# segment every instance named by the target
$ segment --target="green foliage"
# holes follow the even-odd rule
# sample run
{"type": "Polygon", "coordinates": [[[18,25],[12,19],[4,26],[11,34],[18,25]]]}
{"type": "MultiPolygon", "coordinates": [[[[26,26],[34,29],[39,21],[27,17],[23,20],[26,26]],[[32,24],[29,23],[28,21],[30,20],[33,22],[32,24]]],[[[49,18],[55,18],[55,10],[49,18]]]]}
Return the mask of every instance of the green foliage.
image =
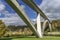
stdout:
{"type": "Polygon", "coordinates": [[[5,31],[5,27],[6,29],[4,22],[3,24],[2,20],[0,20],[0,37],[4,35],[5,31]]]}
{"type": "Polygon", "coordinates": [[[29,37],[27,37],[21,38],[0,38],[0,40],[60,40],[60,37],[54,36],[45,36],[42,38],[31,37],[33,36],[29,37]]]}
{"type": "Polygon", "coordinates": [[[31,29],[27,27],[29,26],[17,26],[11,25],[6,28],[6,32],[4,36],[25,36],[32,35],[34,33],[30,30],[31,29]]]}
{"type": "Polygon", "coordinates": [[[3,23],[1,19],[0,22],[1,25],[3,23]]]}
{"type": "Polygon", "coordinates": [[[53,20],[52,23],[52,27],[53,31],[60,31],[60,20],[53,20]]]}

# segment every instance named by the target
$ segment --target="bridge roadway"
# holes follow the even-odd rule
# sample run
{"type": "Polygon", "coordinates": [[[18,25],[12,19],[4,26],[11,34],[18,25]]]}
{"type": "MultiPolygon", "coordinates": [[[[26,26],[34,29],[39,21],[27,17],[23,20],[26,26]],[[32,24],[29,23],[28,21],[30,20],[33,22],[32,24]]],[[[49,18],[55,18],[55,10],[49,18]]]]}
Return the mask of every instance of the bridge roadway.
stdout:
{"type": "Polygon", "coordinates": [[[42,11],[33,1],[34,0],[22,0],[23,2],[27,4],[30,8],[32,8],[35,12],[40,13],[40,14],[44,19],[49,21],[50,23],[50,21],[47,17],[42,11]]]}

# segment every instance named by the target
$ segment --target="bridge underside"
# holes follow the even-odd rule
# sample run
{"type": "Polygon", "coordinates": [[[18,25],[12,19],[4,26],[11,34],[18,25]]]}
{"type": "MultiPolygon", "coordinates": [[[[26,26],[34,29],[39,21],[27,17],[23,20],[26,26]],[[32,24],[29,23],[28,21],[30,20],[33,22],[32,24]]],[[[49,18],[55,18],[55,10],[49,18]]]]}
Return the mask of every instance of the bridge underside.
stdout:
{"type": "MultiPolygon", "coordinates": [[[[42,17],[45,17],[45,19],[48,19],[43,13],[39,12],[37,16],[37,31],[36,28],[34,26],[30,21],[29,18],[27,16],[24,10],[18,3],[16,0],[6,0],[6,1],[13,9],[29,27],[36,34],[37,37],[41,38],[42,37],[41,22],[40,22],[40,14],[42,17]],[[41,14],[40,13],[41,13],[41,14]]],[[[28,3],[30,3],[28,2],[28,3]]]]}
{"type": "Polygon", "coordinates": [[[35,12],[40,13],[40,14],[43,18],[48,20],[49,22],[49,19],[47,17],[42,11],[33,1],[34,0],[22,0],[23,2],[27,4],[30,8],[34,10],[35,12]]]}

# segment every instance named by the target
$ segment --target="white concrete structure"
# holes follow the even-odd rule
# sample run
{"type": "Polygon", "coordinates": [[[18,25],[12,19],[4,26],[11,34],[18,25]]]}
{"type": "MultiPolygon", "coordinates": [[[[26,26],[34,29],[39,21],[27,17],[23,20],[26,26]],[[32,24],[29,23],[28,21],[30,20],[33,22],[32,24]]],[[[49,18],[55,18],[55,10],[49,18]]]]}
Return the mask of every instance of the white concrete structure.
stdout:
{"type": "Polygon", "coordinates": [[[30,28],[34,33],[35,31],[36,36],[40,38],[42,38],[42,34],[41,25],[40,19],[40,15],[45,19],[46,19],[50,22],[49,20],[43,12],[36,6],[32,0],[31,1],[29,0],[25,1],[27,0],[23,1],[30,6],[33,10],[37,12],[37,31],[36,29],[32,23],[31,23],[24,10],[18,3],[16,0],[6,0],[6,1],[15,11],[22,19],[30,28]]]}
{"type": "Polygon", "coordinates": [[[38,37],[40,37],[38,31],[36,29],[27,16],[24,10],[18,3],[16,0],[6,0],[6,1],[15,11],[21,18],[29,27],[36,35],[38,37]]]}
{"type": "Polygon", "coordinates": [[[51,31],[52,31],[51,26],[51,22],[50,24],[48,20],[45,20],[43,23],[43,33],[46,27],[46,23],[48,22],[50,30],[51,31]]]}
{"type": "Polygon", "coordinates": [[[42,34],[41,25],[40,17],[40,13],[38,13],[37,16],[37,30],[39,34],[40,38],[42,38],[42,34]]]}
{"type": "MultiPolygon", "coordinates": [[[[40,16],[41,16],[46,20],[48,20],[50,29],[51,29],[51,25],[49,19],[47,17],[41,10],[33,1],[34,0],[29,0],[25,1],[27,0],[21,0],[25,3],[36,12],[37,12],[37,30],[39,33],[40,39],[43,35],[42,34],[41,24],[40,20],[40,16]]],[[[44,24],[44,26],[45,26],[45,25],[44,24]]]]}

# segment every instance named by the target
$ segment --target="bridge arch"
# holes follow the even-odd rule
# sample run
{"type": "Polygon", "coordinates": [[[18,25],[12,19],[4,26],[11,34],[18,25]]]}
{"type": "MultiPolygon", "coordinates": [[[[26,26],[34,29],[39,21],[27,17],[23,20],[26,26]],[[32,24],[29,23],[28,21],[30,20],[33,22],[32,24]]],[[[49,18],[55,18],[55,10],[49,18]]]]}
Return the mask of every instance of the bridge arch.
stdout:
{"type": "Polygon", "coordinates": [[[43,33],[46,27],[46,23],[48,22],[49,27],[50,31],[52,31],[51,24],[48,20],[45,20],[43,23],[43,33]]]}

